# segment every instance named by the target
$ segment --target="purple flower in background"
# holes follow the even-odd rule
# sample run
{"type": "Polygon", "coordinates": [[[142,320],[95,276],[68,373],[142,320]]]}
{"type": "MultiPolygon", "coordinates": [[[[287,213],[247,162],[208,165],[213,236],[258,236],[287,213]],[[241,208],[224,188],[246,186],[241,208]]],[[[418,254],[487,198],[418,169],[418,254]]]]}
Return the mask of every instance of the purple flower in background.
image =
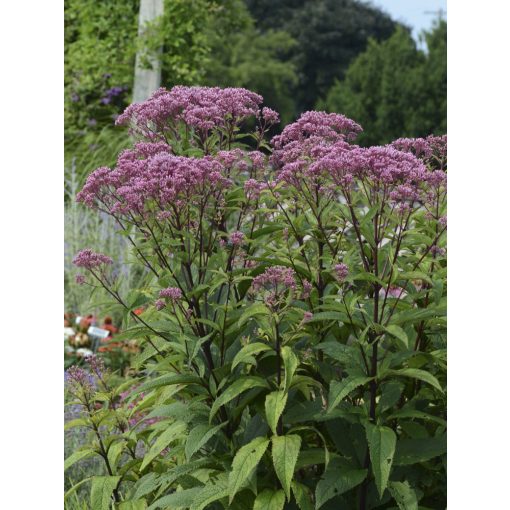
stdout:
{"type": "Polygon", "coordinates": [[[82,391],[86,394],[89,394],[93,392],[95,387],[95,382],[92,374],[81,368],[73,365],[69,369],[65,371],[65,382],[69,389],[73,393],[77,393],[82,391]]]}
{"type": "Polygon", "coordinates": [[[303,290],[301,296],[302,299],[306,299],[309,297],[313,287],[311,283],[307,280],[303,280],[303,290]]]}
{"type": "Polygon", "coordinates": [[[86,283],[86,279],[84,275],[80,274],[77,274],[75,278],[76,283],[79,285],[83,285],[86,283]]]}
{"type": "Polygon", "coordinates": [[[340,263],[340,264],[335,265],[334,270],[335,270],[335,274],[338,281],[343,282],[347,276],[349,272],[348,266],[344,263],[340,263]]]}
{"type": "Polygon", "coordinates": [[[267,124],[275,124],[279,122],[279,114],[275,111],[269,108],[265,107],[262,110],[262,117],[267,124]]]}
{"type": "Polygon", "coordinates": [[[97,120],[95,118],[91,118],[90,120],[89,118],[87,122],[88,126],[93,127],[97,125],[97,120]]]}
{"type": "Polygon", "coordinates": [[[99,357],[94,354],[86,356],[85,360],[89,365],[92,372],[93,372],[101,381],[103,377],[105,372],[105,365],[103,359],[99,357]]]}
{"type": "Polygon", "coordinates": [[[80,100],[80,96],[76,93],[73,93],[71,96],[71,101],[74,102],[78,102],[80,100]]]}
{"type": "Polygon", "coordinates": [[[229,239],[230,243],[234,246],[239,246],[243,243],[244,239],[244,233],[239,231],[234,231],[236,232],[231,233],[229,239]]]}
{"type": "Polygon", "coordinates": [[[103,76],[104,79],[107,79],[111,78],[112,74],[111,76],[111,73],[104,73],[103,76]]]}
{"type": "Polygon", "coordinates": [[[254,278],[252,284],[253,289],[257,291],[265,288],[276,289],[280,286],[284,289],[289,289],[296,290],[295,272],[292,269],[281,266],[274,266],[268,268],[261,274],[254,278]]]}
{"type": "Polygon", "coordinates": [[[304,323],[309,322],[313,317],[313,313],[312,313],[308,311],[304,313],[303,322],[304,323]]]}
{"type": "Polygon", "coordinates": [[[169,299],[173,302],[174,302],[182,298],[182,291],[178,288],[174,287],[170,287],[160,291],[159,296],[161,298],[165,298],[169,299]]]}
{"type": "Polygon", "coordinates": [[[73,262],[77,267],[83,267],[90,270],[105,265],[109,265],[113,263],[113,260],[109,257],[103,254],[97,253],[89,249],[82,250],[74,257],[73,262]]]}
{"type": "Polygon", "coordinates": [[[166,304],[164,300],[163,299],[159,299],[154,302],[155,309],[159,311],[165,308],[166,304]]]}

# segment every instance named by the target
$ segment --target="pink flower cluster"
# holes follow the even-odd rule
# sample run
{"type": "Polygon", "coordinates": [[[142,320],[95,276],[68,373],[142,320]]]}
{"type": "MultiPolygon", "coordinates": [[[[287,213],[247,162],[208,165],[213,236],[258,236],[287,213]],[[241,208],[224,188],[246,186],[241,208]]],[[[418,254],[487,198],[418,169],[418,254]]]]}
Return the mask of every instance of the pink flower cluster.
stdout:
{"type": "Polygon", "coordinates": [[[296,288],[295,272],[290,268],[279,266],[268,267],[262,274],[257,276],[253,279],[252,286],[255,291],[269,288],[270,289],[277,289],[279,286],[283,289],[290,289],[295,290],[296,288]]]}
{"type": "Polygon", "coordinates": [[[164,289],[160,291],[159,296],[161,298],[165,298],[170,300],[173,302],[177,301],[182,298],[182,291],[178,288],[174,287],[170,287],[164,289]]]}
{"type": "Polygon", "coordinates": [[[131,124],[141,134],[149,139],[154,139],[158,133],[162,133],[168,130],[170,125],[182,122],[188,126],[204,133],[216,128],[225,128],[229,125],[238,123],[251,116],[256,116],[259,112],[259,106],[263,100],[261,96],[243,88],[194,87],[176,86],[169,91],[162,87],[154,92],[150,98],[143,102],[130,105],[115,122],[119,125],[131,124]]]}
{"type": "Polygon", "coordinates": [[[431,165],[435,162],[445,163],[447,156],[447,135],[438,136],[430,135],[425,138],[401,138],[393,141],[390,145],[398,150],[405,152],[411,152],[426,163],[431,165]]]}
{"type": "Polygon", "coordinates": [[[242,245],[245,237],[244,233],[240,231],[235,231],[230,234],[229,238],[229,242],[234,246],[238,246],[242,245]]]}
{"type": "Polygon", "coordinates": [[[134,149],[125,150],[120,155],[115,169],[101,167],[90,174],[82,190],[77,196],[77,200],[91,207],[99,206],[107,208],[110,212],[126,214],[130,212],[138,214],[142,214],[148,202],[156,204],[161,209],[178,204],[180,199],[190,204],[201,200],[209,194],[221,191],[231,185],[231,180],[225,176],[225,168],[218,160],[210,156],[202,158],[190,158],[177,156],[170,154],[169,147],[163,144],[146,144],[136,144],[134,149]]]}
{"type": "Polygon", "coordinates": [[[90,270],[96,268],[106,265],[109,265],[113,263],[113,260],[109,257],[103,254],[97,253],[89,249],[84,249],[79,252],[73,259],[73,264],[78,267],[82,267],[90,270]]]}
{"type": "Polygon", "coordinates": [[[343,263],[342,263],[335,265],[334,269],[335,271],[335,275],[337,279],[339,282],[343,282],[346,278],[348,276],[349,270],[347,265],[343,263]]]}
{"type": "Polygon", "coordinates": [[[277,150],[281,149],[290,142],[296,141],[301,142],[311,137],[319,137],[327,141],[332,142],[339,140],[353,140],[362,130],[361,126],[352,120],[340,114],[313,111],[309,111],[302,114],[299,119],[295,122],[286,126],[280,135],[275,136],[272,141],[273,145],[277,150]]]}

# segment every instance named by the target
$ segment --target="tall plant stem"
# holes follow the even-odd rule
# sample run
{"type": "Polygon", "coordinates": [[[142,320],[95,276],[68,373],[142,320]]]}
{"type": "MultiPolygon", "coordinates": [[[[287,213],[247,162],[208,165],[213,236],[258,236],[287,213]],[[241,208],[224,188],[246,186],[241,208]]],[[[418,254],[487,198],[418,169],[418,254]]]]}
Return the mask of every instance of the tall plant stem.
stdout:
{"type": "MultiPolygon", "coordinates": [[[[369,375],[372,378],[370,382],[370,403],[369,416],[372,423],[376,422],[376,406],[377,384],[376,380],[378,364],[378,335],[373,331],[369,333],[369,342],[372,346],[371,362],[369,375]]],[[[367,477],[364,481],[360,489],[359,505],[360,510],[366,510],[366,504],[368,488],[370,467],[371,465],[368,444],[364,461],[364,468],[368,470],[367,477]]],[[[377,213],[374,218],[374,235],[375,241],[372,255],[373,261],[373,270],[374,276],[378,277],[378,251],[379,239],[378,224],[379,216],[377,213]]],[[[381,287],[379,283],[373,283],[373,322],[378,324],[379,316],[379,292],[381,287]]]]}

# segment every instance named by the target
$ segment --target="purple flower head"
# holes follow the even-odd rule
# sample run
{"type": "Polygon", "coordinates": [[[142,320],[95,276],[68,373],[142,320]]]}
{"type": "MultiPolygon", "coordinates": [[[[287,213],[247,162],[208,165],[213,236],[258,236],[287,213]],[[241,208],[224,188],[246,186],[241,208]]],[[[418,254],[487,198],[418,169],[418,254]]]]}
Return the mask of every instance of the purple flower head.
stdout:
{"type": "Polygon", "coordinates": [[[264,121],[268,124],[275,124],[279,122],[280,121],[278,113],[270,108],[264,107],[262,110],[262,117],[264,121]]]}
{"type": "Polygon", "coordinates": [[[277,150],[282,149],[288,144],[294,142],[302,142],[314,136],[318,140],[333,142],[340,140],[353,140],[362,130],[361,126],[352,120],[340,114],[313,111],[309,111],[302,114],[300,118],[295,122],[286,126],[280,135],[274,136],[272,143],[277,150]]]}
{"type": "Polygon", "coordinates": [[[93,377],[90,373],[83,369],[77,366],[73,365],[69,369],[65,371],[65,382],[67,386],[72,393],[79,393],[83,392],[84,394],[89,395],[94,391],[95,387],[95,382],[93,377]]]}
{"type": "Polygon", "coordinates": [[[76,283],[79,285],[83,285],[86,283],[86,279],[84,275],[80,274],[77,274],[75,278],[76,283]]]}
{"type": "Polygon", "coordinates": [[[434,245],[430,250],[430,252],[434,257],[439,256],[444,256],[446,253],[446,249],[444,248],[439,247],[436,245],[434,245]]]}
{"type": "Polygon", "coordinates": [[[182,291],[178,288],[174,287],[170,287],[164,289],[160,291],[159,296],[160,298],[164,298],[169,299],[173,302],[175,302],[182,298],[182,291]]]}
{"type": "Polygon", "coordinates": [[[97,124],[97,120],[95,118],[92,118],[88,119],[87,123],[89,127],[95,127],[97,124]]]}
{"type": "Polygon", "coordinates": [[[309,322],[313,317],[313,313],[308,311],[304,312],[303,323],[309,322]]]}
{"type": "Polygon", "coordinates": [[[74,102],[78,102],[80,100],[80,96],[76,93],[73,93],[71,96],[71,101],[74,102]]]}
{"type": "Polygon", "coordinates": [[[105,365],[103,359],[94,354],[86,356],[85,360],[89,365],[92,372],[100,379],[102,379],[105,373],[105,365]]]}
{"type": "Polygon", "coordinates": [[[439,223],[442,227],[446,227],[447,225],[447,215],[440,217],[438,221],[439,223]]]}
{"type": "Polygon", "coordinates": [[[159,299],[154,302],[155,309],[159,311],[165,308],[166,304],[164,300],[163,299],[159,299]]]}
{"type": "Polygon", "coordinates": [[[194,87],[176,86],[169,91],[162,87],[154,92],[150,98],[143,102],[130,105],[117,120],[117,124],[125,125],[130,123],[142,136],[151,137],[151,131],[164,132],[169,123],[182,122],[188,126],[203,133],[219,128],[227,128],[231,123],[238,124],[248,117],[258,115],[259,107],[263,100],[261,96],[242,88],[194,87]]]}
{"type": "Polygon", "coordinates": [[[296,283],[294,270],[288,267],[276,266],[269,267],[261,274],[260,274],[253,279],[252,286],[255,291],[263,290],[264,289],[277,291],[278,290],[282,291],[289,290],[296,290],[296,283]]]}
{"type": "Polygon", "coordinates": [[[302,299],[307,299],[310,295],[311,292],[313,288],[312,284],[307,280],[305,280],[307,279],[303,280],[303,290],[301,296],[302,299]]]}
{"type": "Polygon", "coordinates": [[[97,253],[89,249],[82,250],[74,257],[73,262],[77,267],[82,267],[90,270],[99,267],[106,265],[110,265],[114,262],[111,258],[103,254],[97,253]]]}
{"type": "Polygon", "coordinates": [[[335,275],[337,279],[339,282],[343,282],[346,278],[348,276],[349,270],[347,265],[343,263],[342,263],[335,265],[334,269],[335,271],[335,275]]]}
{"type": "Polygon", "coordinates": [[[245,237],[243,232],[239,231],[235,231],[230,234],[229,238],[229,242],[234,246],[238,246],[242,245],[245,237]]]}

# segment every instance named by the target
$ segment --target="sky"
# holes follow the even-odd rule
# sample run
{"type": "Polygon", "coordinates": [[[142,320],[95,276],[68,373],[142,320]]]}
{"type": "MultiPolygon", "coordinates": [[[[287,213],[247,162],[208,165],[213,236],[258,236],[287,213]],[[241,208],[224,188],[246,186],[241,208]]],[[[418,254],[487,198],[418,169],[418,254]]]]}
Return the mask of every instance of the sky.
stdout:
{"type": "Polygon", "coordinates": [[[441,8],[444,12],[443,17],[446,18],[447,0],[371,0],[371,3],[381,8],[389,14],[397,21],[400,21],[409,26],[413,29],[413,36],[417,39],[420,32],[424,29],[429,29],[433,21],[437,16],[436,12],[441,8]],[[429,14],[426,12],[434,12],[434,14],[429,14]]]}

